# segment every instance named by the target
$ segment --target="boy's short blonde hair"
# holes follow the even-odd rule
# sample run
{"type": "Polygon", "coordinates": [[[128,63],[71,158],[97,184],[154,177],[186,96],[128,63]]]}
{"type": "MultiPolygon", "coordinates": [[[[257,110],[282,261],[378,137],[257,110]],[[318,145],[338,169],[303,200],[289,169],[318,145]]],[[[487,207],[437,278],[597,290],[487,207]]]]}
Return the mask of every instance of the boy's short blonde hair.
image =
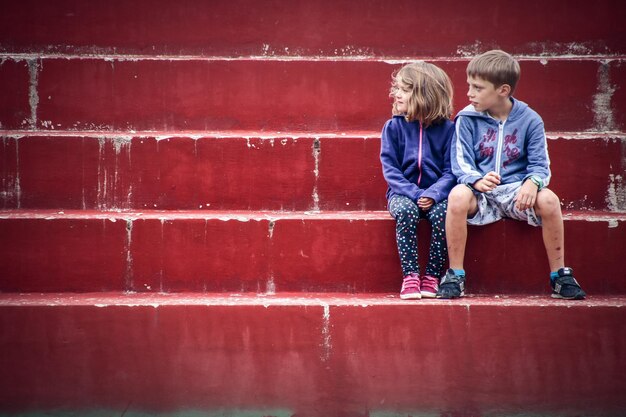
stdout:
{"type": "MultiPolygon", "coordinates": [[[[407,105],[408,109],[405,117],[407,121],[419,120],[426,126],[451,118],[452,113],[453,87],[448,75],[440,68],[435,65],[422,61],[418,61],[404,66],[392,74],[392,84],[390,96],[394,96],[401,83],[409,87],[412,91],[407,105]]],[[[397,110],[395,101],[392,112],[395,116],[400,114],[397,110]]]]}
{"type": "Polygon", "coordinates": [[[501,50],[491,50],[473,58],[468,65],[466,72],[469,77],[477,77],[492,83],[497,88],[505,84],[511,87],[510,95],[512,95],[519,80],[521,72],[519,64],[511,55],[501,50]]]}

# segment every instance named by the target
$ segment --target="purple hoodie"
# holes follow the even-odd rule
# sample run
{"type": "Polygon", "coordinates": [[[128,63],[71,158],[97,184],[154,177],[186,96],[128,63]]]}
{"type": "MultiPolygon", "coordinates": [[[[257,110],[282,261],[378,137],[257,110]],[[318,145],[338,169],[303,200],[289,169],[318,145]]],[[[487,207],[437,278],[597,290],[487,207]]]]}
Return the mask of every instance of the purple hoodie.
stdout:
{"type": "Polygon", "coordinates": [[[422,197],[428,197],[438,203],[446,199],[451,190],[458,182],[452,172],[450,158],[451,142],[454,132],[454,125],[449,119],[423,129],[419,121],[407,122],[403,116],[395,116],[384,125],[382,132],[381,149],[380,157],[384,176],[388,184],[387,197],[388,201],[393,195],[403,195],[415,201],[422,197]]]}

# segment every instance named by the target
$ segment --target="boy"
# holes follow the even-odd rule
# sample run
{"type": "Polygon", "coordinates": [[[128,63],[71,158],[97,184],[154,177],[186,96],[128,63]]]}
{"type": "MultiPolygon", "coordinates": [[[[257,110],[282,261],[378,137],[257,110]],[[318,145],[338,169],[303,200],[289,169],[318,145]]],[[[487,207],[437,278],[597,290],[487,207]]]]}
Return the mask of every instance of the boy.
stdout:
{"type": "Polygon", "coordinates": [[[539,115],[522,102],[512,97],[520,75],[519,63],[505,51],[493,50],[473,58],[467,67],[468,97],[471,103],[457,115],[451,154],[452,169],[459,183],[449,195],[446,224],[450,268],[442,279],[437,297],[442,298],[456,298],[464,296],[465,276],[463,265],[467,234],[467,224],[482,225],[491,223],[505,217],[525,221],[534,226],[542,226],[543,239],[551,270],[550,279],[552,290],[552,297],[566,299],[583,299],[586,295],[574,278],[572,269],[564,266],[564,242],[563,221],[558,197],[546,187],[550,179],[549,159],[543,122],[539,115]]]}

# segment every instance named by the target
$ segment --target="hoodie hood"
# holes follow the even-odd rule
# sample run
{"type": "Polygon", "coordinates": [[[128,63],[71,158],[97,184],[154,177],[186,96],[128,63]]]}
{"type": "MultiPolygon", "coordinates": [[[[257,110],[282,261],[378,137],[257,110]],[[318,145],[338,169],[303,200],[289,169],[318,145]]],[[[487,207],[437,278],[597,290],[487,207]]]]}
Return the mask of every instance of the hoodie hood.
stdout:
{"type": "MultiPolygon", "coordinates": [[[[510,99],[513,104],[511,111],[507,118],[507,122],[510,121],[512,122],[522,117],[529,108],[529,107],[526,103],[511,97],[510,99]]],[[[479,112],[475,110],[474,106],[470,104],[460,111],[455,118],[455,122],[460,116],[474,117],[486,119],[491,120],[498,122],[498,120],[489,115],[488,112],[479,112]]]]}

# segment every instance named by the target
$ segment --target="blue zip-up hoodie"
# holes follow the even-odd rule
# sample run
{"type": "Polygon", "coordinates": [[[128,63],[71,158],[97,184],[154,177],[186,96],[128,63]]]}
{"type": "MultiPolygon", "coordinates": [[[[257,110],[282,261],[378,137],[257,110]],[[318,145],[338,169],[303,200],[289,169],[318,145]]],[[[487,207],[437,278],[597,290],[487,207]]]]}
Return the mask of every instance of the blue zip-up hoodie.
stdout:
{"type": "Polygon", "coordinates": [[[551,177],[544,125],[541,117],[524,102],[511,98],[513,106],[506,121],[496,120],[486,112],[477,112],[471,104],[466,107],[454,118],[456,126],[451,154],[453,172],[458,178],[459,183],[471,185],[492,170],[501,175],[501,185],[524,180],[533,175],[541,178],[544,186],[548,185],[551,177]]]}
{"type": "Polygon", "coordinates": [[[449,120],[423,128],[419,121],[407,122],[403,116],[395,116],[386,123],[382,131],[381,150],[380,158],[382,163],[383,174],[388,184],[387,197],[388,201],[393,195],[403,195],[415,201],[422,197],[428,197],[438,203],[446,199],[451,190],[456,184],[456,179],[451,171],[450,157],[451,142],[454,130],[454,124],[449,120]]]}

